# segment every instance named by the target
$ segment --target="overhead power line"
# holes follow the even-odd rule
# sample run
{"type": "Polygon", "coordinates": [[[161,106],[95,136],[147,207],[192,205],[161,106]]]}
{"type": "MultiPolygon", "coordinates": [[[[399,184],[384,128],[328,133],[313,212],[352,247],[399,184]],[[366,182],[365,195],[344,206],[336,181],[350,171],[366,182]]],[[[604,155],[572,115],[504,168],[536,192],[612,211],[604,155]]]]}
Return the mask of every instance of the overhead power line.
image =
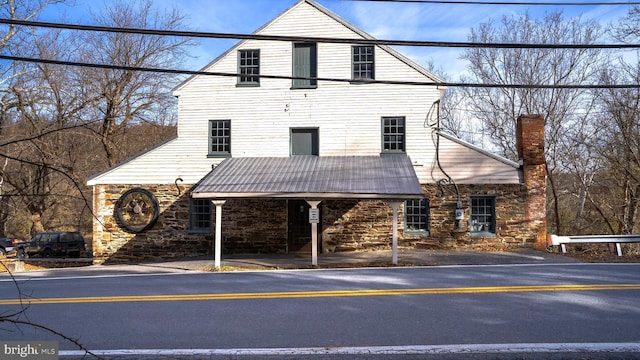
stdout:
{"type": "MultiPolygon", "coordinates": [[[[444,82],[395,81],[389,80],[358,80],[358,83],[367,84],[381,84],[423,86],[486,88],[534,89],[638,89],[640,85],[624,84],[605,85],[601,84],[573,85],[522,84],[490,84],[468,83],[444,82]]],[[[4,55],[0,55],[0,59],[5,60],[57,65],[128,71],[135,71],[159,73],[179,75],[194,75],[228,77],[239,77],[243,75],[234,73],[199,71],[172,69],[147,67],[125,66],[66,61],[13,56],[4,55]]],[[[329,78],[319,77],[310,78],[308,77],[299,77],[272,75],[264,75],[251,75],[266,79],[303,80],[315,80],[319,81],[351,83],[352,79],[329,78]]]]}
{"type": "Polygon", "coordinates": [[[10,19],[0,19],[0,23],[15,25],[85,31],[120,33],[150,35],[204,38],[253,40],[297,42],[342,43],[350,44],[406,46],[427,47],[470,48],[499,48],[522,49],[633,49],[640,48],[640,44],[538,44],[504,43],[458,42],[430,41],[404,40],[357,39],[322,37],[284,36],[274,35],[246,34],[168,30],[110,27],[102,26],[30,21],[10,19]]]}
{"type": "Polygon", "coordinates": [[[567,1],[563,2],[542,2],[502,1],[468,1],[446,0],[350,0],[348,1],[371,2],[387,2],[410,3],[440,4],[455,5],[503,5],[526,6],[617,6],[640,5],[640,2],[631,1],[629,2],[587,2],[583,1],[577,2],[571,2],[567,1]]]}

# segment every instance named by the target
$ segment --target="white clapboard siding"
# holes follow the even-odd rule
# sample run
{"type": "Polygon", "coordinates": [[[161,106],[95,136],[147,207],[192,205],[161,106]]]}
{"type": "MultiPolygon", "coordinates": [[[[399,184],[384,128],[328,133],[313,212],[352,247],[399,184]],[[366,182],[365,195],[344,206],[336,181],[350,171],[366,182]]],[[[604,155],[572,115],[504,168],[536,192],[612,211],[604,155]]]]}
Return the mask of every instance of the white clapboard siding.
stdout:
{"type": "MultiPolygon", "coordinates": [[[[139,184],[172,182],[179,176],[187,183],[195,183],[222,159],[207,158],[209,120],[231,120],[231,148],[233,157],[289,157],[290,129],[297,128],[319,128],[320,156],[380,155],[381,149],[381,121],[384,116],[405,116],[407,150],[422,183],[434,183],[435,147],[431,139],[433,130],[425,125],[428,114],[434,115],[432,106],[440,97],[441,89],[435,86],[422,86],[398,84],[356,84],[348,82],[319,81],[316,89],[291,89],[292,80],[262,78],[259,87],[236,87],[237,79],[233,77],[199,75],[191,78],[175,89],[174,93],[179,99],[178,139],[151,151],[91,179],[89,184],[128,183],[139,184]]],[[[370,38],[366,34],[313,2],[301,1],[259,30],[257,34],[312,37],[353,38],[370,38]]],[[[518,177],[518,170],[482,152],[449,140],[440,155],[449,156],[450,174],[476,183],[511,182],[518,177]]],[[[260,75],[292,76],[292,42],[248,40],[241,42],[206,67],[208,72],[236,74],[238,66],[238,49],[260,49],[260,75]]],[[[375,47],[375,75],[377,80],[409,82],[435,82],[439,79],[388,47],[375,47]]],[[[351,44],[318,43],[318,78],[351,79],[351,44]]]]}
{"type": "MultiPolygon", "coordinates": [[[[440,137],[439,152],[440,165],[445,172],[458,184],[517,184],[522,182],[521,175],[518,164],[495,155],[493,155],[465,142],[443,133],[440,137]]],[[[444,178],[437,165],[436,158],[434,157],[432,166],[425,165],[421,171],[416,167],[417,173],[423,172],[422,176],[428,176],[432,183],[444,178]]]]}
{"type": "Polygon", "coordinates": [[[213,165],[219,164],[220,160],[206,158],[206,145],[202,147],[184,138],[177,137],[132,158],[113,168],[93,176],[87,181],[88,185],[109,184],[174,184],[178,178],[182,179],[181,183],[188,184],[194,184],[210,171],[213,165]]]}

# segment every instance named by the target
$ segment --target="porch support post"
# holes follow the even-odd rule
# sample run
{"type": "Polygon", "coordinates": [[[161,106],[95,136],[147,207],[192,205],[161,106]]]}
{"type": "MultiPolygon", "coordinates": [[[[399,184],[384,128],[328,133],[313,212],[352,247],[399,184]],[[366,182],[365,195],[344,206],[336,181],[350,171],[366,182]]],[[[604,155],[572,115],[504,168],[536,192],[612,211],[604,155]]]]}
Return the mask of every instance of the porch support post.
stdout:
{"type": "Polygon", "coordinates": [[[392,239],[392,261],[394,265],[398,265],[398,213],[401,202],[397,201],[391,201],[390,204],[393,210],[392,239]]]}
{"type": "MultiPolygon", "coordinates": [[[[318,238],[317,234],[318,230],[318,223],[314,221],[311,221],[311,216],[309,220],[311,223],[311,232],[312,232],[311,236],[312,240],[312,266],[318,266],[318,238]]],[[[311,210],[317,210],[319,205],[322,201],[313,201],[305,200],[311,206],[311,210]]]]}
{"type": "Polygon", "coordinates": [[[215,207],[216,220],[215,221],[215,244],[214,248],[215,260],[215,268],[221,268],[221,256],[222,248],[221,244],[222,238],[221,232],[222,212],[222,207],[227,200],[212,200],[212,203],[215,207]]]}

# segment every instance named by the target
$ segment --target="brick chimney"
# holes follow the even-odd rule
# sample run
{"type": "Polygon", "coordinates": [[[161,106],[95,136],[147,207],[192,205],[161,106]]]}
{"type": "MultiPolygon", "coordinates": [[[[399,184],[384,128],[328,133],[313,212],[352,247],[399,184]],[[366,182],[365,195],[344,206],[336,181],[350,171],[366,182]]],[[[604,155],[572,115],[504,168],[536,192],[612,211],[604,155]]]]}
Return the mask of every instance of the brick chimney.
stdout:
{"type": "Polygon", "coordinates": [[[534,243],[535,247],[539,249],[543,249],[547,246],[546,233],[546,182],[547,178],[545,162],[544,145],[544,118],[540,115],[522,115],[517,119],[516,130],[517,150],[523,173],[525,197],[525,227],[527,227],[532,235],[527,241],[534,243]]]}

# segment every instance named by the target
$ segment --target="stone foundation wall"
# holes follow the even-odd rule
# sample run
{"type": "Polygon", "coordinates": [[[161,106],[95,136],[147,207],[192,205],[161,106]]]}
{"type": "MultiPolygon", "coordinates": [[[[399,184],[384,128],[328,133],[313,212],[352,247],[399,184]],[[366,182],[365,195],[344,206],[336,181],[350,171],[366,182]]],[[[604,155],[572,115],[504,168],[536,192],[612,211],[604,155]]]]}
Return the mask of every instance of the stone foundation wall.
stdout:
{"type": "Polygon", "coordinates": [[[223,253],[283,253],[287,251],[287,205],[286,200],[234,199],[227,201],[223,207],[222,213],[223,253]]]}
{"type": "Polygon", "coordinates": [[[523,225],[526,221],[524,215],[526,190],[521,184],[485,185],[459,185],[464,213],[464,219],[460,228],[458,228],[455,219],[455,212],[457,200],[457,196],[451,194],[441,198],[436,195],[438,190],[433,187],[426,187],[425,192],[431,200],[431,211],[432,217],[430,238],[439,240],[443,245],[449,239],[451,245],[476,245],[480,244],[495,245],[496,248],[529,246],[536,241],[536,235],[523,225]],[[470,197],[476,195],[486,195],[495,196],[496,236],[472,236],[469,231],[470,207],[470,197]]]}
{"type": "Polygon", "coordinates": [[[94,217],[93,234],[93,250],[94,262],[98,263],[109,262],[127,262],[185,257],[212,253],[213,234],[189,234],[189,202],[186,193],[188,186],[180,186],[180,196],[175,185],[96,185],[93,191],[94,217]],[[131,233],[122,228],[115,219],[115,206],[119,198],[128,190],[137,187],[144,188],[152,192],[158,201],[160,209],[160,214],[155,225],[146,231],[139,233],[131,233]]]}
{"type": "MultiPolygon", "coordinates": [[[[430,236],[418,236],[404,233],[404,215],[402,205],[399,211],[399,246],[414,247],[451,248],[458,245],[475,245],[479,244],[494,245],[496,248],[530,246],[536,241],[536,232],[527,227],[524,216],[526,191],[523,186],[518,184],[504,185],[459,185],[465,217],[459,229],[455,217],[457,197],[451,190],[445,196],[441,196],[440,191],[435,185],[424,185],[423,190],[430,203],[430,236]],[[469,231],[469,198],[473,195],[490,195],[496,198],[496,235],[484,237],[472,236],[469,231]]],[[[386,201],[325,201],[323,205],[323,227],[322,238],[324,251],[365,250],[383,248],[390,248],[392,239],[392,209],[386,201]]]]}
{"type": "MultiPolygon", "coordinates": [[[[94,210],[96,214],[93,236],[93,254],[96,262],[126,262],[207,255],[213,254],[213,229],[211,234],[189,234],[189,202],[186,194],[190,186],[180,186],[180,196],[175,185],[110,185],[94,187],[94,210]],[[160,204],[160,215],[156,224],[150,229],[140,233],[126,232],[115,220],[114,207],[121,195],[133,187],[143,187],[154,194],[160,204]]],[[[526,190],[524,185],[459,185],[465,216],[461,229],[457,227],[455,217],[457,197],[450,188],[445,196],[440,196],[440,190],[434,185],[424,185],[423,189],[430,202],[430,236],[405,235],[403,229],[403,206],[399,212],[399,246],[404,247],[426,247],[449,248],[459,245],[485,244],[497,247],[515,247],[536,243],[538,224],[529,225],[525,217],[526,190]],[[470,195],[492,195],[496,197],[496,237],[472,237],[468,230],[470,195]]],[[[320,241],[324,252],[390,248],[392,239],[392,209],[386,201],[327,200],[321,203],[321,217],[322,221],[320,241]]],[[[233,199],[227,201],[223,207],[223,254],[238,253],[274,253],[287,251],[287,201],[278,199],[233,199]]]]}

